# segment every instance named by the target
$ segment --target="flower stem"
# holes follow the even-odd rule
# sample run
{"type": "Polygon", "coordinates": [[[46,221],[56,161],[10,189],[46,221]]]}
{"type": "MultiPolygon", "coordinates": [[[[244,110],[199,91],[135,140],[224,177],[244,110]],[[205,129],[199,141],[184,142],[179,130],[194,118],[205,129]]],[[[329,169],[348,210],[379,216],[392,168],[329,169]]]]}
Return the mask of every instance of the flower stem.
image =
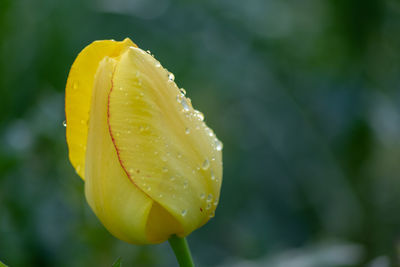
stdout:
{"type": "Polygon", "coordinates": [[[173,235],[168,241],[174,252],[179,263],[180,267],[194,267],[194,265],[190,250],[187,242],[185,238],[181,238],[175,235],[173,235]]]}

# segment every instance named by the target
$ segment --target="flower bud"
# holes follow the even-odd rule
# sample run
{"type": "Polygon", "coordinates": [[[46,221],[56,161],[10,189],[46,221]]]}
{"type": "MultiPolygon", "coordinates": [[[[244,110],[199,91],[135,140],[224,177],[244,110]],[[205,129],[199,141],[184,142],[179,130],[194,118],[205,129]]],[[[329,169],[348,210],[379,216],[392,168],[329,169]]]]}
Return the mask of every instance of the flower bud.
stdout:
{"type": "Polygon", "coordinates": [[[222,145],[213,132],[204,122],[204,115],[193,108],[190,99],[185,96],[185,90],[177,88],[173,74],[169,73],[153,56],[137,47],[129,38],[121,42],[107,40],[94,42],[88,46],[79,54],[71,68],[67,82],[65,103],[66,121],[66,133],[70,160],[76,171],[85,180],[85,195],[90,206],[98,218],[111,233],[120,239],[131,243],[140,244],[161,243],[174,234],[183,237],[205,224],[213,216],[218,203],[222,178],[222,145]]]}

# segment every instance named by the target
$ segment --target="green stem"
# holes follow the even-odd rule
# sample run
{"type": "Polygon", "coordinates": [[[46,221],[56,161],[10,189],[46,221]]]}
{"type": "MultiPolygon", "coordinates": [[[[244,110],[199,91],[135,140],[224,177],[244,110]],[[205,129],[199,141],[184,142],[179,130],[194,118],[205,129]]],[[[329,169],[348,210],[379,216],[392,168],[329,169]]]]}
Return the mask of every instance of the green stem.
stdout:
{"type": "Polygon", "coordinates": [[[185,238],[181,238],[175,235],[173,235],[168,241],[174,252],[179,263],[180,267],[194,267],[194,265],[190,250],[187,242],[185,238]]]}

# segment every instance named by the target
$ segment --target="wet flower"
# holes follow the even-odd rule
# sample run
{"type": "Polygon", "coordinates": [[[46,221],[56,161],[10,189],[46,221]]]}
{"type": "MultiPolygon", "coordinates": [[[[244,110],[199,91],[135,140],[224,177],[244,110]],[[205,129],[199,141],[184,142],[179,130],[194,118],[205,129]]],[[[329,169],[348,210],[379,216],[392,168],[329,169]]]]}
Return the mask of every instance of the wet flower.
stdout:
{"type": "Polygon", "coordinates": [[[167,240],[173,234],[183,237],[203,225],[213,216],[218,202],[222,178],[222,145],[213,132],[204,122],[204,115],[193,108],[190,99],[186,97],[186,90],[177,88],[173,74],[168,72],[151,54],[140,49],[129,38],[121,42],[107,40],[94,42],[88,46],[79,54],[71,68],[67,82],[65,102],[67,140],[70,160],[76,171],[85,181],[85,192],[88,203],[105,227],[115,236],[130,243],[142,244],[157,243],[167,240]]]}

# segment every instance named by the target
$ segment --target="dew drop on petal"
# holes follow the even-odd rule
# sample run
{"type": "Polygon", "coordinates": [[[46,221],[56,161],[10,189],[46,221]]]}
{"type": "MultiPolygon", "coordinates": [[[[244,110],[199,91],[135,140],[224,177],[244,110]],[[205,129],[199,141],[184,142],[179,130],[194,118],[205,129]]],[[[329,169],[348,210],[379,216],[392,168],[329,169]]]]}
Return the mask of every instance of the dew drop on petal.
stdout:
{"type": "Polygon", "coordinates": [[[183,184],[184,189],[186,189],[188,186],[188,182],[186,179],[183,184]]]}
{"type": "Polygon", "coordinates": [[[187,212],[186,208],[185,210],[184,208],[181,212],[182,217],[183,216],[186,216],[187,212]]]}
{"type": "Polygon", "coordinates": [[[180,91],[185,97],[186,94],[186,90],[183,88],[181,88],[180,91]]]}
{"type": "Polygon", "coordinates": [[[223,146],[222,142],[217,139],[215,141],[215,147],[217,151],[221,151],[223,147],[223,146]]]}
{"type": "Polygon", "coordinates": [[[64,120],[62,124],[63,124],[64,127],[68,126],[67,125],[66,120],[64,120]]]}
{"type": "Polygon", "coordinates": [[[183,108],[183,111],[187,111],[186,112],[190,110],[190,108],[187,102],[185,97],[182,97],[181,102],[180,102],[183,108]]]}
{"type": "Polygon", "coordinates": [[[168,168],[167,167],[163,167],[162,170],[164,172],[168,172],[168,168]]]}
{"type": "Polygon", "coordinates": [[[209,159],[205,159],[202,165],[202,169],[205,170],[207,170],[209,168],[210,164],[208,160],[209,159]]]}
{"type": "Polygon", "coordinates": [[[205,193],[201,193],[200,195],[200,199],[204,199],[205,197],[205,193]]]}
{"type": "Polygon", "coordinates": [[[168,75],[168,79],[170,82],[174,81],[175,77],[173,73],[169,73],[168,75]]]}
{"type": "Polygon", "coordinates": [[[210,193],[207,197],[207,202],[211,202],[213,198],[213,195],[211,194],[210,193]]]}
{"type": "Polygon", "coordinates": [[[215,175],[213,171],[211,171],[211,180],[215,180],[215,175]]]}
{"type": "Polygon", "coordinates": [[[185,129],[185,134],[190,134],[190,129],[188,128],[185,129]]]}

